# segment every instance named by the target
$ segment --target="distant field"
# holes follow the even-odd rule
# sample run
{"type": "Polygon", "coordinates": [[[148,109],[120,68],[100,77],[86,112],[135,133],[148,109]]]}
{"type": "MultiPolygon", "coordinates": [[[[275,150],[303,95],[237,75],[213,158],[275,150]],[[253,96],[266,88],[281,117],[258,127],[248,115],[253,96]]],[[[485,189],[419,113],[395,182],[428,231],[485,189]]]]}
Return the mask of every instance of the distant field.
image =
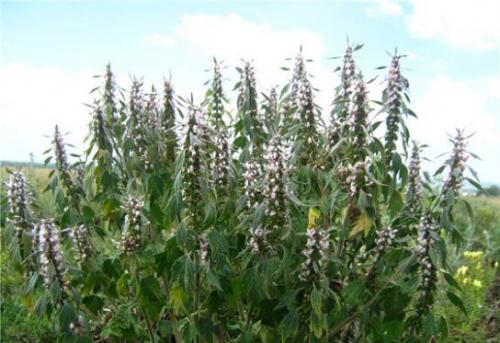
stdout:
{"type": "Polygon", "coordinates": [[[8,165],[2,164],[0,168],[0,180],[3,181],[8,178],[8,170],[14,171],[18,171],[20,170],[26,175],[28,179],[33,180],[39,184],[44,184],[47,182],[51,168],[45,167],[31,167],[23,166],[21,167],[13,165],[8,165]]]}

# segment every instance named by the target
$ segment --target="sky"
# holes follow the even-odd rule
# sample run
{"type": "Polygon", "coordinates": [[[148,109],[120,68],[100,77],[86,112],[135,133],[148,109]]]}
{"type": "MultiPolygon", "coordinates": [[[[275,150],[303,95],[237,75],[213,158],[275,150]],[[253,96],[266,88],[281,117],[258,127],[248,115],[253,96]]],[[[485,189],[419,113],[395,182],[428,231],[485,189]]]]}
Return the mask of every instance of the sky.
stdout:
{"type": "Polygon", "coordinates": [[[312,59],[307,68],[314,75],[313,86],[319,89],[315,99],[327,112],[340,77],[333,72],[340,60],[330,58],[342,55],[348,41],[366,44],[354,57],[367,79],[377,76],[370,89],[371,100],[380,100],[386,72],[375,68],[388,64],[395,48],[406,56],[402,61],[404,74],[410,80],[411,106],[420,119],[408,121],[415,139],[430,146],[423,153],[431,161],[424,166],[432,172],[442,160],[436,156],[452,150],[447,136],[460,127],[473,134],[468,148],[482,159],[469,161],[483,182],[500,183],[500,24],[497,17],[500,12],[500,2],[496,0],[406,0],[366,0],[361,1],[312,1],[150,2],[111,1],[41,2],[0,1],[0,160],[27,161],[33,152],[36,161],[43,161],[42,152],[48,148],[55,123],[68,133],[65,140],[74,145],[73,152],[81,152],[90,117],[87,104],[92,102],[90,91],[102,81],[91,76],[102,73],[106,63],[110,62],[121,87],[128,90],[131,75],[143,77],[146,85],[161,87],[162,79],[171,78],[178,95],[186,97],[192,93],[196,101],[201,102],[213,57],[224,61],[225,90],[231,96],[237,77],[235,70],[242,58],[254,61],[259,91],[265,92],[290,78],[290,73],[279,67],[289,67],[301,44],[305,57],[312,59]]]}

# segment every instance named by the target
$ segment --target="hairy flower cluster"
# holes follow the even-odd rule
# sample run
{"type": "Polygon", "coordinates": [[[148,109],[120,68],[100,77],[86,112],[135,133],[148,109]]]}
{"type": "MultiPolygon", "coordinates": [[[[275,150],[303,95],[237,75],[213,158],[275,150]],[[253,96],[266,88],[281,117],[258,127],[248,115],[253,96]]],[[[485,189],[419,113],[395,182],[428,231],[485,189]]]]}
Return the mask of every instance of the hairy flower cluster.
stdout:
{"type": "Polygon", "coordinates": [[[238,108],[242,108],[246,104],[247,109],[252,117],[257,117],[257,101],[256,82],[255,73],[253,65],[249,62],[245,62],[245,64],[241,73],[240,86],[238,98],[238,108]]]}
{"type": "Polygon", "coordinates": [[[209,109],[208,113],[210,120],[210,124],[217,130],[222,130],[225,126],[223,119],[224,109],[224,94],[222,84],[222,76],[220,68],[220,64],[214,59],[213,77],[212,81],[210,98],[209,109]]]}
{"type": "Polygon", "coordinates": [[[356,64],[353,57],[353,48],[349,45],[344,53],[343,64],[341,70],[341,88],[337,96],[336,101],[337,106],[336,117],[332,116],[330,132],[331,131],[329,138],[331,142],[337,142],[340,137],[347,132],[349,125],[349,118],[350,114],[349,112],[350,104],[352,101],[352,96],[356,74],[356,64]],[[341,132],[337,132],[338,129],[341,132]]]}
{"type": "Polygon", "coordinates": [[[352,92],[353,82],[355,78],[356,68],[356,64],[353,57],[353,50],[351,46],[348,46],[344,54],[343,61],[343,65],[341,71],[342,95],[342,97],[348,100],[352,92]]]}
{"type": "Polygon", "coordinates": [[[53,281],[51,273],[51,265],[53,268],[53,272],[54,280],[57,281],[63,292],[63,294],[68,291],[69,285],[66,279],[66,269],[64,265],[63,254],[60,241],[59,232],[53,220],[51,219],[39,221],[37,232],[39,236],[38,241],[39,245],[38,248],[40,255],[40,273],[44,280],[45,285],[49,290],[53,281]]]}
{"type": "Polygon", "coordinates": [[[337,343],[349,343],[356,342],[359,340],[359,336],[361,331],[360,323],[361,322],[357,319],[350,324],[345,327],[342,331],[339,342],[337,343]]]}
{"type": "Polygon", "coordinates": [[[278,123],[277,118],[278,114],[278,96],[277,92],[276,87],[272,87],[269,94],[266,98],[266,101],[264,105],[264,110],[265,116],[264,121],[267,128],[267,132],[273,132],[276,124],[278,123]]]}
{"type": "Polygon", "coordinates": [[[300,124],[297,139],[302,145],[299,151],[299,157],[303,164],[307,164],[315,159],[317,151],[318,132],[316,126],[316,117],[311,84],[307,78],[303,78],[299,90],[298,100],[297,119],[300,124]]]}
{"type": "Polygon", "coordinates": [[[230,161],[230,157],[228,144],[227,139],[224,132],[222,131],[217,134],[216,141],[216,149],[214,155],[214,167],[213,165],[214,176],[213,177],[217,196],[222,197],[227,194],[227,188],[229,180],[230,161]]]}
{"type": "Polygon", "coordinates": [[[384,91],[384,95],[386,98],[386,107],[388,114],[386,121],[385,148],[386,152],[386,160],[390,162],[392,159],[392,154],[396,149],[396,145],[398,134],[399,124],[401,120],[403,95],[402,92],[407,88],[408,82],[401,74],[400,60],[401,56],[395,54],[392,59],[387,78],[387,86],[384,91]]]}
{"type": "Polygon", "coordinates": [[[149,94],[146,101],[144,111],[145,109],[145,123],[148,128],[154,130],[158,129],[160,127],[159,110],[159,106],[157,98],[157,93],[155,87],[153,85],[149,94]]]}
{"type": "Polygon", "coordinates": [[[250,62],[246,62],[241,74],[240,91],[237,102],[239,111],[243,111],[244,116],[250,123],[250,131],[246,133],[250,137],[251,143],[252,158],[262,160],[263,148],[263,128],[258,111],[258,105],[255,74],[253,66],[250,62]]]}
{"type": "Polygon", "coordinates": [[[124,228],[122,232],[122,236],[118,246],[121,251],[127,253],[135,252],[140,246],[142,242],[142,230],[143,224],[142,215],[142,211],[144,204],[143,200],[137,197],[129,197],[122,205],[122,209],[124,210],[125,214],[124,228]]]}
{"type": "Polygon", "coordinates": [[[24,174],[21,172],[13,172],[10,176],[7,186],[7,197],[9,204],[8,220],[12,223],[17,233],[19,244],[22,244],[22,238],[24,230],[28,229],[30,225],[30,216],[28,194],[26,187],[26,180],[24,174]]]}
{"type": "Polygon", "coordinates": [[[348,175],[346,181],[349,187],[349,194],[352,201],[356,200],[361,190],[367,191],[365,190],[373,184],[369,176],[369,171],[371,167],[372,163],[371,158],[367,156],[363,161],[358,161],[353,165],[348,165],[348,175]]]}
{"type": "Polygon", "coordinates": [[[55,158],[56,164],[56,168],[58,172],[63,186],[68,194],[72,194],[74,190],[74,184],[71,177],[65,143],[59,130],[57,124],[55,127],[53,143],[54,147],[55,158]]]}
{"type": "Polygon", "coordinates": [[[246,162],[244,176],[244,185],[245,193],[247,200],[247,207],[251,212],[262,200],[263,194],[261,189],[259,183],[264,174],[261,165],[254,160],[252,158],[246,162]]]}
{"type": "Polygon", "coordinates": [[[129,135],[133,142],[133,148],[137,157],[143,164],[146,169],[152,169],[152,162],[148,155],[146,138],[145,137],[145,131],[148,126],[147,116],[145,114],[145,102],[142,90],[142,82],[136,79],[133,79],[131,89],[129,103],[129,135]]]}
{"type": "Polygon", "coordinates": [[[143,103],[145,102],[142,90],[143,84],[140,80],[134,78],[132,81],[129,100],[129,114],[132,121],[132,125],[136,127],[140,127],[144,126],[144,122],[143,113],[145,104],[143,103]]]}
{"type": "Polygon", "coordinates": [[[96,143],[99,150],[107,150],[111,153],[111,149],[105,129],[105,125],[102,108],[99,102],[95,101],[93,109],[92,114],[91,128],[93,136],[94,142],[96,143]]]}
{"type": "Polygon", "coordinates": [[[374,265],[377,264],[380,259],[387,250],[393,243],[395,238],[396,232],[393,228],[389,226],[377,232],[377,238],[375,241],[375,246],[374,265]]]}
{"type": "Polygon", "coordinates": [[[160,116],[159,124],[160,128],[161,136],[165,146],[165,157],[167,161],[173,162],[175,159],[175,152],[177,145],[177,136],[175,130],[175,113],[174,92],[173,87],[170,81],[164,81],[163,106],[160,116]]]}
{"type": "Polygon", "coordinates": [[[86,323],[84,317],[80,314],[77,319],[69,324],[69,329],[74,336],[82,336],[85,334],[86,328],[86,323]]]}
{"type": "Polygon", "coordinates": [[[420,172],[420,148],[418,144],[414,143],[412,151],[411,159],[409,165],[409,170],[408,187],[406,195],[406,202],[405,206],[408,213],[415,217],[419,217],[422,207],[422,192],[421,188],[422,188],[420,172]]]}
{"type": "Polygon", "coordinates": [[[328,148],[331,149],[339,142],[342,137],[342,134],[343,128],[340,122],[336,120],[332,120],[332,121],[329,126],[327,132],[328,144],[328,148]]]}
{"type": "Polygon", "coordinates": [[[305,258],[305,260],[302,264],[299,279],[302,281],[309,281],[317,272],[322,273],[324,270],[328,261],[329,255],[330,244],[328,231],[322,227],[314,225],[307,230],[307,239],[306,246],[302,254],[305,258]]]}
{"type": "Polygon", "coordinates": [[[294,68],[292,77],[290,95],[291,100],[295,105],[295,107],[299,107],[300,102],[299,95],[300,89],[304,78],[308,77],[307,76],[304,59],[302,55],[302,47],[297,55],[296,54],[294,68]]]}
{"type": "Polygon", "coordinates": [[[90,256],[91,256],[93,252],[93,248],[92,244],[90,240],[88,227],[82,224],[77,226],[73,230],[73,237],[77,253],[77,259],[80,265],[85,264],[90,256]]]}
{"type": "Polygon", "coordinates": [[[209,124],[207,118],[207,112],[200,107],[196,106],[192,106],[190,110],[192,114],[195,118],[195,123],[193,127],[193,132],[195,133],[196,137],[199,141],[200,146],[202,150],[202,153],[207,153],[208,145],[211,141],[211,134],[209,124]]]}
{"type": "Polygon", "coordinates": [[[266,156],[267,166],[265,182],[266,182],[265,196],[267,201],[267,205],[265,213],[266,217],[266,226],[269,232],[272,233],[271,241],[273,241],[286,224],[288,215],[286,205],[286,194],[287,190],[285,181],[286,177],[286,170],[284,160],[282,143],[280,136],[275,136],[271,141],[266,156]]]}
{"type": "Polygon", "coordinates": [[[249,244],[251,251],[254,255],[260,255],[265,253],[269,250],[271,246],[268,241],[268,231],[261,226],[257,227],[252,227],[250,230],[250,239],[249,244]]]}
{"type": "Polygon", "coordinates": [[[190,112],[184,146],[185,152],[185,159],[183,173],[183,200],[185,207],[186,213],[191,222],[192,228],[198,230],[198,227],[201,222],[201,210],[200,206],[201,196],[201,151],[201,144],[199,136],[200,130],[198,127],[198,120],[197,113],[194,109],[190,112]]]}
{"type": "Polygon", "coordinates": [[[421,217],[418,229],[418,238],[416,251],[418,256],[421,269],[422,282],[420,286],[421,296],[421,310],[426,311],[429,309],[433,301],[433,295],[432,293],[435,287],[437,281],[436,268],[430,257],[430,249],[434,242],[434,238],[437,228],[431,213],[427,212],[421,217]]]}
{"type": "Polygon", "coordinates": [[[367,137],[368,131],[367,95],[366,83],[362,80],[359,80],[356,84],[353,96],[353,105],[350,117],[350,125],[352,136],[353,156],[355,161],[360,161],[366,158],[368,141],[367,137]]]}
{"type": "Polygon", "coordinates": [[[107,119],[112,123],[115,115],[117,111],[116,107],[115,94],[116,83],[115,82],[114,76],[111,69],[111,65],[107,63],[105,74],[104,76],[105,80],[103,96],[104,112],[107,119]]]}
{"type": "Polygon", "coordinates": [[[198,252],[200,260],[201,265],[205,266],[209,266],[210,264],[210,246],[208,240],[207,240],[203,238],[199,240],[199,248],[198,252]]]}
{"type": "Polygon", "coordinates": [[[449,190],[453,191],[454,196],[458,196],[463,185],[464,177],[464,173],[468,156],[466,149],[467,142],[462,130],[457,130],[457,134],[452,140],[454,146],[453,149],[451,158],[447,162],[449,166],[449,173],[445,182],[444,186],[444,190],[445,194],[449,190]]]}

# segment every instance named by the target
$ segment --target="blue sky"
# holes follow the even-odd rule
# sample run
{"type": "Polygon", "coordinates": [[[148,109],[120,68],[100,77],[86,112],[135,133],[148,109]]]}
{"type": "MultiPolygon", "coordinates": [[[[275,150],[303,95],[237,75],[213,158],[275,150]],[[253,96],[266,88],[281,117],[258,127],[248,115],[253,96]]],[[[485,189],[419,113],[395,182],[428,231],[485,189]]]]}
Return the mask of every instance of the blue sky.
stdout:
{"type": "Polygon", "coordinates": [[[92,101],[88,92],[98,82],[90,76],[101,72],[106,62],[111,62],[121,84],[127,89],[130,73],[157,84],[170,73],[179,94],[188,95],[191,91],[200,100],[204,81],[210,76],[203,71],[210,66],[212,56],[225,60],[228,92],[236,80],[234,69],[241,57],[254,59],[260,88],[264,91],[289,76],[278,68],[287,64],[283,57],[293,57],[301,43],[304,47],[304,54],[314,59],[309,68],[315,76],[315,86],[322,89],[317,101],[326,107],[338,79],[332,72],[338,62],[327,57],[342,55],[348,35],[352,41],[366,44],[356,57],[366,77],[380,76],[373,86],[372,99],[379,99],[384,79],[383,71],[378,73],[375,68],[388,63],[387,51],[398,50],[409,55],[404,61],[405,72],[410,81],[414,109],[421,119],[409,124],[414,128],[416,138],[431,145],[426,152],[430,159],[450,149],[445,135],[457,126],[476,133],[469,147],[484,159],[472,162],[483,180],[500,183],[500,155],[496,150],[500,143],[500,30],[495,13],[500,13],[498,2],[494,0],[460,1],[443,0],[427,1],[366,0],[362,1],[236,2],[26,2],[1,2],[0,125],[0,159],[27,160],[31,151],[38,160],[49,143],[43,134],[50,134],[52,126],[57,123],[71,133],[66,139],[81,148],[89,117],[83,103],[92,101]]]}

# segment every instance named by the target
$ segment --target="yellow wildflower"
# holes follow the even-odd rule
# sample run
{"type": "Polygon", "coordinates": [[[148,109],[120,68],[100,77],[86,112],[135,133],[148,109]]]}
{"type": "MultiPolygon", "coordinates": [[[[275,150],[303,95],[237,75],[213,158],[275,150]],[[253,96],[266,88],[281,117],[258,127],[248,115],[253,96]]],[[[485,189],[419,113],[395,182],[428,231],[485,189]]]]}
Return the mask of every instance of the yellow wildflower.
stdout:
{"type": "Polygon", "coordinates": [[[477,288],[481,288],[482,286],[482,282],[479,280],[474,280],[472,284],[473,284],[473,286],[477,288]]]}
{"type": "Polygon", "coordinates": [[[468,269],[468,267],[466,266],[460,266],[462,267],[458,268],[457,272],[457,276],[464,276],[466,273],[468,269]]]}
{"type": "Polygon", "coordinates": [[[471,279],[469,278],[464,278],[462,281],[463,284],[466,285],[470,283],[471,281],[471,279]]]}
{"type": "Polygon", "coordinates": [[[480,259],[483,255],[484,254],[483,251],[465,251],[464,253],[464,257],[474,260],[475,259],[480,259]]]}

